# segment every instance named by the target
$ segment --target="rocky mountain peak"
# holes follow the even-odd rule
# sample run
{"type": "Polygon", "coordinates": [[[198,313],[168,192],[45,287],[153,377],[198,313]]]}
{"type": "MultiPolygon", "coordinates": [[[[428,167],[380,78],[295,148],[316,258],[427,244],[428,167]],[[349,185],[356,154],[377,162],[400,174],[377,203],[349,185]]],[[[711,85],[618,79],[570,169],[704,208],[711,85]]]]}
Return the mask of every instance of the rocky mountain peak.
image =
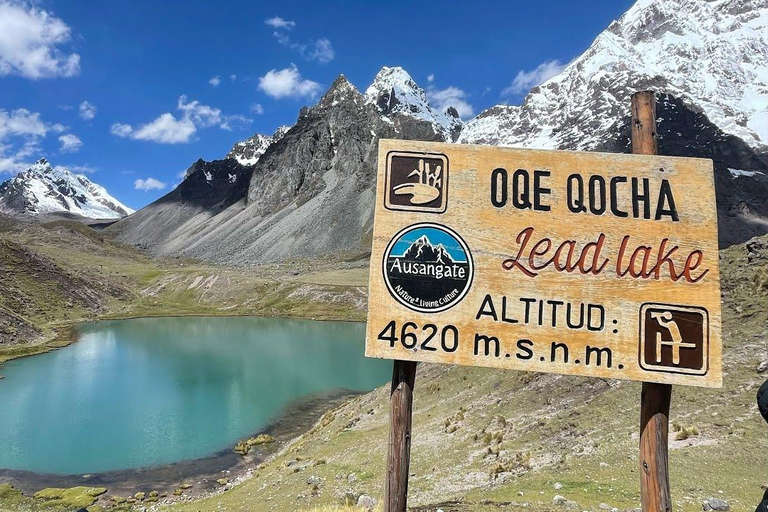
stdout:
{"type": "Polygon", "coordinates": [[[0,185],[0,211],[10,214],[21,215],[34,215],[64,213],[69,213],[87,218],[104,219],[121,218],[134,212],[113,197],[101,186],[89,180],[85,175],[72,173],[64,168],[53,168],[46,158],[41,158],[28,168],[0,185]]]}
{"type": "Polygon", "coordinates": [[[226,156],[226,158],[233,159],[243,166],[252,166],[256,164],[260,158],[273,143],[281,139],[290,128],[287,126],[281,126],[271,135],[265,135],[257,133],[241,142],[237,142],[226,156]]]}
{"type": "Polygon", "coordinates": [[[43,172],[47,170],[52,169],[50,164],[46,158],[42,157],[33,164],[29,169],[30,171],[43,172]]]}
{"type": "Polygon", "coordinates": [[[430,109],[425,91],[419,87],[409,74],[402,67],[388,67],[384,66],[377,74],[372,83],[366,91],[365,96],[367,101],[376,105],[381,112],[386,115],[395,112],[417,113],[428,112],[430,109]]]}
{"type": "Polygon", "coordinates": [[[461,122],[454,108],[455,116],[447,112],[439,112],[430,105],[426,91],[420,87],[402,67],[388,67],[384,66],[377,74],[372,83],[365,92],[365,100],[376,107],[380,114],[391,120],[398,115],[403,115],[431,123],[436,134],[446,141],[454,141],[459,134],[461,122]]]}
{"type": "Polygon", "coordinates": [[[319,103],[321,107],[333,106],[346,99],[351,99],[356,102],[363,100],[359,92],[346,78],[343,74],[340,74],[334,81],[328,90],[324,94],[319,103]]]}
{"type": "Polygon", "coordinates": [[[456,108],[452,106],[448,106],[445,110],[445,114],[455,119],[460,119],[460,116],[456,108]]]}
{"type": "Polygon", "coordinates": [[[674,95],[693,107],[702,110],[712,122],[729,134],[737,136],[761,152],[768,152],[768,76],[763,72],[768,66],[768,0],[709,1],[705,0],[640,0],[597,37],[591,46],[560,73],[529,93],[517,109],[491,109],[466,124],[460,138],[461,142],[567,149],[593,149],[618,120],[628,114],[630,95],[637,90],[650,89],[674,95]]]}
{"type": "Polygon", "coordinates": [[[713,158],[715,165],[721,245],[739,242],[766,231],[768,184],[754,178],[768,174],[766,83],[768,0],[641,0],[596,38],[591,46],[558,75],[531,90],[520,105],[496,105],[463,124],[453,108],[440,112],[429,104],[430,90],[423,89],[400,67],[383,67],[363,96],[342,76],[337,78],[316,106],[302,108],[297,121],[288,133],[276,133],[271,144],[263,134],[252,138],[253,153],[239,154],[237,144],[227,160],[198,164],[194,173],[175,190],[114,227],[121,240],[147,247],[160,254],[178,254],[236,264],[314,257],[365,257],[370,249],[379,138],[452,141],[540,148],[627,152],[629,147],[629,107],[631,93],[645,89],[656,89],[659,142],[661,154],[713,158]],[[241,160],[255,164],[241,166],[241,160]]]}

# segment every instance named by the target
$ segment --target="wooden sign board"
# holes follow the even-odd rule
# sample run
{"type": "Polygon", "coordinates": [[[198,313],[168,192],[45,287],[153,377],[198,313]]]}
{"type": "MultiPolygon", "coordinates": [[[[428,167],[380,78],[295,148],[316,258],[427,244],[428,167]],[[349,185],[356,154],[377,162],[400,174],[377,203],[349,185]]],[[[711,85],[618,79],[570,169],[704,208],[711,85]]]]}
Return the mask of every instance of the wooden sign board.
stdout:
{"type": "Polygon", "coordinates": [[[365,356],[720,388],[722,381],[721,317],[715,194],[712,161],[694,158],[534,150],[394,140],[380,140],[365,356]]]}

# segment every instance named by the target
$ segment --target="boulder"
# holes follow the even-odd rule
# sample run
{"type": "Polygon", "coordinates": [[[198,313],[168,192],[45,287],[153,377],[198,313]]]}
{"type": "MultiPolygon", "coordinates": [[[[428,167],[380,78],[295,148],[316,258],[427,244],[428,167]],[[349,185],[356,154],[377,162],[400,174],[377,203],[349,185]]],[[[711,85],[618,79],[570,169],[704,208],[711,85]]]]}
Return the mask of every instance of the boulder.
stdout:
{"type": "Polygon", "coordinates": [[[372,511],[376,507],[377,501],[376,499],[366,494],[363,494],[358,497],[357,506],[363,508],[368,512],[372,511]]]}
{"type": "Polygon", "coordinates": [[[711,498],[703,503],[703,511],[729,511],[730,509],[729,504],[724,500],[717,498],[711,498]]]}

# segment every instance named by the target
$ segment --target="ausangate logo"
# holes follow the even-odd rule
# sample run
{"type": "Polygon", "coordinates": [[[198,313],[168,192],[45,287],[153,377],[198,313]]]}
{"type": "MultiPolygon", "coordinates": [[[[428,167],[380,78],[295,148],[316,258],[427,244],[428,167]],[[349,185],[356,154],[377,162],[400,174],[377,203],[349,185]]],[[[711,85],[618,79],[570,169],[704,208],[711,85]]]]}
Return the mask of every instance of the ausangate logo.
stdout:
{"type": "Polygon", "coordinates": [[[422,312],[437,312],[446,310],[461,301],[470,288],[473,276],[473,263],[469,249],[466,244],[457,233],[442,225],[430,223],[422,223],[407,227],[394,236],[385,250],[383,264],[383,271],[386,284],[393,297],[408,308],[422,312]]]}

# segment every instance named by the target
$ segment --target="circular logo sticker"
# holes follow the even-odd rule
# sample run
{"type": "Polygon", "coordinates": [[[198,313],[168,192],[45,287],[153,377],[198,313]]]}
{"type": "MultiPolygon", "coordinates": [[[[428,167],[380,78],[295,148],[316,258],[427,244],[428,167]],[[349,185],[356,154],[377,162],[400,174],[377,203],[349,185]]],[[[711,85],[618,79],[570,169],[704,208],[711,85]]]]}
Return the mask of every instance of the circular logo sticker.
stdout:
{"type": "Polygon", "coordinates": [[[473,277],[473,262],[468,246],[459,235],[447,227],[433,223],[419,223],[408,227],[397,233],[389,243],[384,253],[383,266],[383,275],[389,291],[395,299],[410,309],[421,312],[440,312],[448,309],[463,299],[470,287],[473,277]]]}

